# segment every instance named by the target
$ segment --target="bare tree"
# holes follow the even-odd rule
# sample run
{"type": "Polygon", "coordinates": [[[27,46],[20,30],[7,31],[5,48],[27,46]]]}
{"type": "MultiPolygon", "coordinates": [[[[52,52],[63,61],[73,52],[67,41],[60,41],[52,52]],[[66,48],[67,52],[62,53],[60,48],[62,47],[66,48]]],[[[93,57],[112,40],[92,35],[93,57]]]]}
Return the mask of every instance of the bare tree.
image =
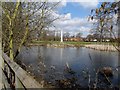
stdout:
{"type": "MultiPolygon", "coordinates": [[[[118,23],[117,20],[116,21],[114,17],[115,15],[117,16],[119,9],[118,5],[120,2],[103,2],[99,8],[91,10],[91,17],[90,15],[91,20],[95,20],[98,21],[94,23],[94,25],[96,28],[94,29],[96,33],[100,35],[100,37],[101,41],[100,39],[101,43],[104,37],[109,35],[109,37],[115,39],[115,42],[119,44],[120,43],[118,35],[115,33],[118,33],[118,30],[114,27],[117,27],[118,23]]],[[[112,43],[119,52],[120,50],[116,44],[112,43]]],[[[117,18],[119,21],[119,17],[117,18]]]]}
{"type": "Polygon", "coordinates": [[[81,38],[82,34],[83,33],[78,32],[76,35],[76,37],[81,38]]]}
{"type": "MultiPolygon", "coordinates": [[[[17,14],[18,8],[20,4],[19,0],[16,4],[15,8],[13,9],[15,10],[8,10],[8,8],[4,7],[4,3],[2,6],[2,7],[4,11],[3,12],[7,18],[8,22],[8,26],[9,38],[9,50],[10,48],[9,53],[10,57],[13,61],[14,56],[13,55],[13,25],[12,21],[13,23],[15,19],[17,14]]],[[[14,5],[12,2],[11,5],[13,4],[14,5]]]]}
{"type": "Polygon", "coordinates": [[[58,3],[50,3],[46,1],[44,2],[20,2],[19,0],[16,2],[3,2],[2,6],[3,10],[3,25],[2,23],[3,29],[3,40],[5,44],[6,49],[7,47],[6,51],[8,51],[9,55],[12,60],[18,55],[20,51],[22,46],[27,44],[27,43],[31,42],[33,35],[35,35],[36,36],[38,32],[38,39],[41,34],[41,32],[47,29],[51,24],[52,26],[52,22],[53,22],[58,18],[53,18],[52,15],[52,13],[56,7],[57,7],[58,3]],[[35,34],[32,34],[33,33],[35,34]]]}

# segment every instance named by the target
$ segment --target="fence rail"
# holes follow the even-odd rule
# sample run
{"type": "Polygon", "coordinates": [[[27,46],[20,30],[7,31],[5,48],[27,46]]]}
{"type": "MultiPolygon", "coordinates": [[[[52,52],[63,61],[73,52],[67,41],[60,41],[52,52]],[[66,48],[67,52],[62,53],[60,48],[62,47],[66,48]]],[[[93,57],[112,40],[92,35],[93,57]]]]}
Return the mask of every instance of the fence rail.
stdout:
{"type": "MultiPolygon", "coordinates": [[[[3,56],[4,64],[4,66],[3,71],[6,77],[9,84],[12,89],[21,88],[24,90],[27,90],[29,88],[42,88],[42,85],[41,85],[31,76],[17,64],[12,60],[10,60],[10,59],[4,52],[2,56],[3,56]]],[[[7,81],[3,81],[4,83],[7,81]]],[[[9,86],[4,86],[7,87],[9,86]]]]}

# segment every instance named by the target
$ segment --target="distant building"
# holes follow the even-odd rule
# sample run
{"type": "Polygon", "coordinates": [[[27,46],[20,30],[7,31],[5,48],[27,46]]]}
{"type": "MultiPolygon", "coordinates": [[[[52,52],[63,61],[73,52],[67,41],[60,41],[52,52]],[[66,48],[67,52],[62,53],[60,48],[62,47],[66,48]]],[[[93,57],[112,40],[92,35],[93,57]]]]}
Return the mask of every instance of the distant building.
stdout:
{"type": "Polygon", "coordinates": [[[94,42],[97,42],[97,39],[93,39],[94,42]]]}
{"type": "Polygon", "coordinates": [[[110,39],[106,39],[107,42],[110,42],[110,39]]]}
{"type": "Polygon", "coordinates": [[[64,41],[77,41],[75,42],[83,41],[82,38],[76,37],[71,37],[67,38],[64,38],[64,41]]]}

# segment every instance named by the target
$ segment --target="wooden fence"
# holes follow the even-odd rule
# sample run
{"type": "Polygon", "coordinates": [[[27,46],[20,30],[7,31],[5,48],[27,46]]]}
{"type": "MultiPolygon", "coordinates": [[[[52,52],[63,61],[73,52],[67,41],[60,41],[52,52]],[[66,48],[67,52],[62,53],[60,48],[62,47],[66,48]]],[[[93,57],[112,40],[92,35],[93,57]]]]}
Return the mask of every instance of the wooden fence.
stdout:
{"type": "Polygon", "coordinates": [[[2,69],[3,71],[3,80],[4,88],[9,88],[9,86],[12,90],[17,88],[21,88],[22,90],[26,90],[32,88],[42,88],[42,85],[41,85],[31,76],[17,64],[12,60],[10,60],[10,59],[4,52],[3,54],[2,57],[3,55],[4,64],[4,68],[2,69]]]}

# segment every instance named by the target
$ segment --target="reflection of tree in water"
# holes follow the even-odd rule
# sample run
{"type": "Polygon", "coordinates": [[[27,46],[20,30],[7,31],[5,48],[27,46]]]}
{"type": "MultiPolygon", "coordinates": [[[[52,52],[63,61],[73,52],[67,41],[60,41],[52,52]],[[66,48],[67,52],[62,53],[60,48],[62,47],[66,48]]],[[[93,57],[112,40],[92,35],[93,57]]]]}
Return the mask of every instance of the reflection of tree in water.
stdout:
{"type": "MultiPolygon", "coordinates": [[[[33,57],[32,59],[32,63],[28,64],[29,69],[27,70],[32,69],[29,71],[32,76],[34,76],[37,81],[43,84],[44,84],[45,87],[51,85],[49,86],[54,85],[54,87],[61,87],[65,88],[64,87],[68,88],[73,87],[82,87],[86,86],[91,87],[102,87],[102,86],[106,87],[110,87],[110,83],[109,82],[106,78],[104,74],[103,75],[96,73],[97,72],[97,68],[95,72],[94,69],[91,70],[87,65],[84,65],[85,67],[83,71],[78,72],[74,71],[74,70],[69,62],[65,63],[63,64],[65,64],[63,68],[65,70],[59,70],[57,66],[56,65],[52,65],[53,63],[51,61],[52,57],[51,59],[50,56],[45,57],[45,55],[49,54],[48,50],[46,49],[50,49],[45,47],[42,48],[40,47],[34,47],[34,49],[32,48],[30,48],[23,53],[21,54],[26,54],[24,53],[30,54],[26,57],[32,56],[30,55],[34,55],[31,57],[33,57]],[[56,77],[60,77],[61,78],[56,78],[56,77]],[[84,84],[81,83],[86,83],[84,84]],[[96,83],[97,81],[97,85],[96,83]],[[31,52],[33,53],[30,53],[31,52]],[[34,58],[35,57],[37,58],[34,58]],[[96,75],[93,75],[94,74],[96,75]]],[[[90,57],[88,54],[87,56],[91,58],[90,63],[92,68],[95,68],[94,66],[98,65],[96,61],[95,63],[94,60],[96,58],[93,58],[94,56],[93,55],[95,54],[90,53],[90,57]]],[[[113,77],[108,77],[108,78],[111,82],[112,84],[111,78],[113,77]]],[[[60,55],[64,54],[61,49],[59,54],[58,52],[59,55],[62,51],[62,54],[60,55]]],[[[64,58],[64,56],[63,55],[63,59],[68,59],[68,60],[71,58],[64,58]]],[[[51,52],[51,48],[50,50],[50,54],[51,52]]],[[[96,56],[97,60],[98,58],[96,56]]],[[[31,61],[30,59],[29,63],[31,61]]]]}
{"type": "MultiPolygon", "coordinates": [[[[48,75],[48,79],[49,78],[53,79],[53,81],[54,79],[56,83],[54,83],[55,87],[69,88],[74,87],[81,87],[80,83],[78,83],[79,76],[77,76],[75,71],[69,66],[69,64],[68,62],[64,68],[66,69],[62,72],[64,72],[63,74],[64,78],[59,79],[55,79],[56,76],[54,75],[56,75],[54,70],[56,69],[56,66],[51,66],[51,64],[50,64],[46,66],[43,58],[41,57],[45,55],[41,55],[43,54],[42,48],[38,48],[38,59],[40,63],[39,69],[40,67],[41,71],[41,75],[42,73],[43,75],[41,80],[45,82],[44,85],[45,83],[46,85],[45,77],[46,79],[45,75],[48,75]],[[50,77],[49,74],[50,74],[51,74],[50,77]],[[52,69],[47,69],[50,68],[52,69]]],[[[107,77],[103,74],[104,75],[99,74],[99,69],[98,68],[103,68],[101,67],[103,66],[99,66],[98,65],[95,61],[94,63],[93,56],[89,55],[90,61],[93,68],[95,67],[93,66],[98,66],[98,67],[97,69],[93,69],[92,73],[87,67],[86,65],[86,69],[85,69],[81,72],[85,81],[86,81],[86,84],[88,84],[88,88],[103,87],[101,86],[107,87],[111,87],[111,84],[112,86],[110,79],[112,77],[107,77]],[[93,74],[95,75],[92,75],[93,74]]],[[[60,50],[60,55],[62,60],[62,50],[60,50]]],[[[49,82],[47,84],[50,83],[50,84],[54,82],[47,81],[49,82]]],[[[95,56],[94,60],[96,58],[95,56]]]]}
{"type": "Polygon", "coordinates": [[[37,61],[38,68],[38,72],[37,73],[41,75],[38,77],[40,82],[43,84],[44,84],[44,74],[46,70],[46,66],[44,62],[44,58],[42,57],[43,55],[41,54],[43,54],[41,49],[38,45],[38,48],[37,46],[38,52],[37,51],[38,55],[37,58],[38,56],[38,63],[37,61]]]}
{"type": "Polygon", "coordinates": [[[39,74],[35,76],[38,76],[36,78],[42,85],[46,87],[46,86],[50,87],[49,83],[50,84],[52,83],[49,81],[47,81],[47,78],[52,78],[53,80],[55,76],[54,75],[55,71],[54,73],[55,67],[56,66],[52,66],[50,65],[51,63],[50,59],[49,61],[48,59],[46,63],[46,59],[45,56],[46,54],[44,53],[47,53],[46,50],[47,47],[44,47],[42,48],[38,46],[37,48],[38,52],[36,53],[38,53],[37,58],[38,56],[37,61],[37,63],[36,64],[38,69],[36,73],[35,71],[35,73],[39,74]]]}

